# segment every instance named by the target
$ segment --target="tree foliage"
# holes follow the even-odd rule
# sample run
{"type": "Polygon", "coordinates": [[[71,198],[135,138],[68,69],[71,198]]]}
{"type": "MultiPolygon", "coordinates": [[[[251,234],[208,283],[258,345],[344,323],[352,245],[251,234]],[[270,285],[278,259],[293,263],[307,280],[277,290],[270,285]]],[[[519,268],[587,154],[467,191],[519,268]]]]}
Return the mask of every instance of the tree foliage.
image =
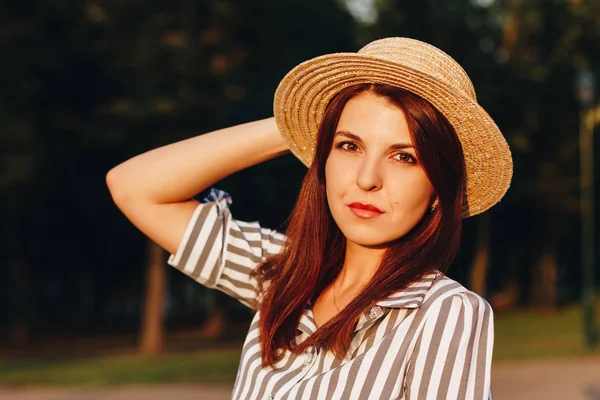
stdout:
{"type": "MultiPolygon", "coordinates": [[[[0,18],[3,28],[0,45],[5,55],[3,66],[0,117],[0,145],[3,150],[0,173],[3,259],[8,267],[1,271],[0,290],[11,294],[0,310],[0,319],[13,321],[13,332],[24,332],[27,326],[78,328],[94,330],[118,322],[121,330],[136,329],[142,291],[145,241],[113,205],[103,180],[107,171],[119,162],[151,148],[214,129],[272,115],[272,97],[279,79],[299,61],[322,53],[354,49],[354,21],[336,1],[322,0],[301,1],[183,0],[173,2],[96,0],[83,2],[30,0],[1,4],[0,18]]],[[[281,224],[291,207],[304,167],[290,156],[229,178],[221,184],[232,193],[246,193],[245,200],[235,202],[242,218],[263,220],[270,226],[281,224]]],[[[176,290],[169,302],[189,302],[176,290]]]]}

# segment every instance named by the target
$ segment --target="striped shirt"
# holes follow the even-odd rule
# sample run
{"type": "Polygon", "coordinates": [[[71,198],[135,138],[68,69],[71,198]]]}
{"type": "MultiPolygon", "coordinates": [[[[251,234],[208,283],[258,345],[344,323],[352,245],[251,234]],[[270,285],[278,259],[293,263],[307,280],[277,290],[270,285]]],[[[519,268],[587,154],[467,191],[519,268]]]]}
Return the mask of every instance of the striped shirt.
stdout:
{"type": "MultiPolygon", "coordinates": [[[[377,303],[362,314],[355,327],[350,347],[344,359],[337,359],[331,352],[313,347],[300,356],[289,352],[273,368],[261,366],[259,338],[260,311],[254,315],[242,351],[239,367],[232,394],[232,399],[290,399],[491,399],[490,376],[493,341],[493,311],[485,300],[439,272],[425,276],[407,288],[377,303]]],[[[255,309],[260,299],[256,282],[248,273],[267,257],[281,251],[286,236],[255,223],[242,222],[232,218],[229,208],[232,199],[224,192],[213,189],[208,197],[195,211],[176,254],[170,256],[169,263],[203,285],[223,291],[246,305],[255,309]]],[[[317,329],[311,307],[307,306],[298,325],[298,344],[307,339],[317,329]]]]}

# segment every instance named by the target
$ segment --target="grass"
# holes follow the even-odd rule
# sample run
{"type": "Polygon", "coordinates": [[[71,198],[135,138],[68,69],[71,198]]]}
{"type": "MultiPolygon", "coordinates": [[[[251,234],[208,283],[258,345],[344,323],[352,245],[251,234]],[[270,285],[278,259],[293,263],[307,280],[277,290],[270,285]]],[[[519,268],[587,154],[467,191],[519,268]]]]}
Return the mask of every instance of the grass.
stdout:
{"type": "MultiPolygon", "coordinates": [[[[600,356],[600,343],[597,344],[593,352],[589,353],[584,348],[581,306],[571,306],[552,313],[543,314],[531,311],[519,311],[495,314],[495,335],[494,362],[513,362],[554,358],[569,358],[591,356],[600,356]]],[[[596,321],[600,321],[600,313],[597,312],[596,321]]],[[[595,310],[600,311],[600,303],[595,310]]]]}
{"type": "Polygon", "coordinates": [[[96,386],[128,384],[193,383],[226,384],[231,385],[234,381],[240,356],[240,349],[221,349],[219,350],[206,350],[197,353],[179,354],[169,354],[157,358],[149,359],[134,355],[62,360],[51,359],[14,362],[7,362],[0,364],[0,386],[48,386],[52,385],[67,386],[75,385],[96,386]]]}
{"type": "MultiPolygon", "coordinates": [[[[206,383],[231,385],[234,381],[240,356],[241,345],[220,349],[173,353],[151,359],[143,358],[134,354],[90,357],[86,358],[68,358],[62,357],[22,360],[0,360],[0,386],[71,386],[75,385],[98,386],[128,384],[206,383]]],[[[587,356],[600,357],[600,343],[591,354],[584,351],[583,342],[581,308],[571,307],[549,314],[543,314],[525,311],[505,313],[497,313],[495,317],[495,336],[494,363],[516,362],[554,358],[571,358],[587,356]]]]}

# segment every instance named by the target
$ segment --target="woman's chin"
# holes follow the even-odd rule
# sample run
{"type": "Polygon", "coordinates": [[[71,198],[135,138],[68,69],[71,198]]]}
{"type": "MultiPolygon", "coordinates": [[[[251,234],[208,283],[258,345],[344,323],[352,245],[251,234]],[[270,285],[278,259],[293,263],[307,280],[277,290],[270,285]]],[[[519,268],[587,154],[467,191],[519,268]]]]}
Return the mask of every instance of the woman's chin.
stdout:
{"type": "Polygon", "coordinates": [[[372,248],[377,249],[385,248],[389,247],[391,243],[395,240],[399,238],[394,236],[382,236],[380,232],[379,233],[375,232],[368,233],[362,232],[343,232],[347,240],[353,243],[362,247],[372,248]]]}

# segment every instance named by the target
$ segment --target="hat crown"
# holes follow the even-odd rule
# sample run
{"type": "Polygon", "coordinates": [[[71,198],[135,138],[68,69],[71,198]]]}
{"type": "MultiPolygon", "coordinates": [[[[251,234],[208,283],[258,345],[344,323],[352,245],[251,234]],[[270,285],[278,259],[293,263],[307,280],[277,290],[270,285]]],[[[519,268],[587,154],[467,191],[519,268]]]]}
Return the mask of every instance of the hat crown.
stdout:
{"type": "Polygon", "coordinates": [[[407,38],[394,37],[377,40],[368,44],[358,51],[358,54],[368,56],[398,64],[426,74],[451,87],[461,92],[472,99],[476,101],[476,95],[472,82],[462,67],[450,56],[438,48],[427,43],[418,40],[407,38]]]}

